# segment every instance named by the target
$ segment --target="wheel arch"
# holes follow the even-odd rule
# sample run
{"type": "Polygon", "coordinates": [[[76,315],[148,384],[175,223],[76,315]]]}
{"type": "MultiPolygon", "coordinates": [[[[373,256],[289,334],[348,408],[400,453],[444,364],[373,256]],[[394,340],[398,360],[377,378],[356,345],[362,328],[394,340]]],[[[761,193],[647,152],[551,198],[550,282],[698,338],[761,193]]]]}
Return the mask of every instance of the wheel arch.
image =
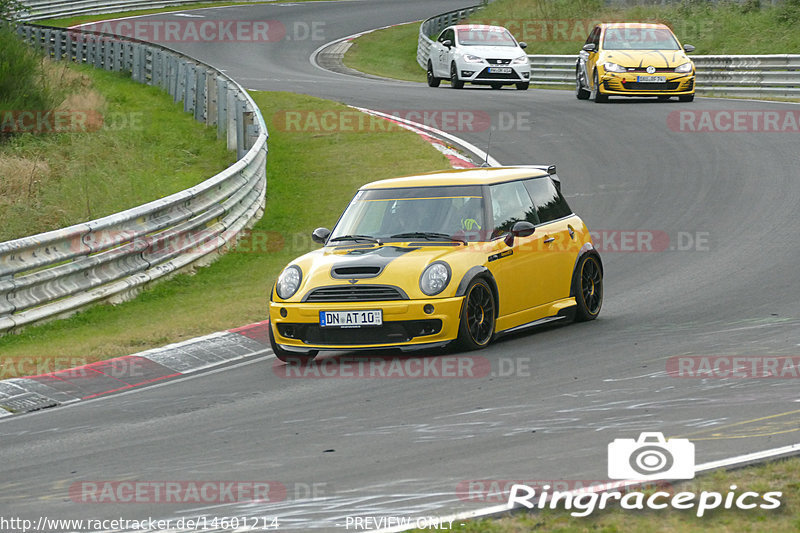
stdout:
{"type": "Polygon", "coordinates": [[[600,267],[601,275],[604,275],[604,268],[602,260],[599,253],[591,243],[585,243],[579,251],[573,266],[573,270],[570,289],[570,297],[575,297],[577,296],[576,292],[578,271],[577,268],[580,262],[586,257],[590,256],[596,258],[600,267]]]}
{"type": "Polygon", "coordinates": [[[485,279],[489,285],[494,299],[495,305],[498,311],[496,314],[495,320],[499,314],[499,292],[497,284],[490,270],[484,266],[474,266],[467,271],[462,277],[457,288],[455,296],[462,297],[466,295],[467,289],[472,281],[476,278],[481,277],[485,279]]]}

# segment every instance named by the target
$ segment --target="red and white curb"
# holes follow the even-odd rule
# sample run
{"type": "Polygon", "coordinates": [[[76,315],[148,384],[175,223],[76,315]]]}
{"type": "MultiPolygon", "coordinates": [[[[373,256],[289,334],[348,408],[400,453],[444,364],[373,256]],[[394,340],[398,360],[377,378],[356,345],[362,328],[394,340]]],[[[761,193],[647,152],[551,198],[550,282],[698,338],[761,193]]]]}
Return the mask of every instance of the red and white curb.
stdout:
{"type": "Polygon", "coordinates": [[[268,322],[264,321],[246,326],[197,338],[134,354],[43,374],[0,380],[0,418],[14,414],[29,412],[90,399],[133,389],[176,378],[265,352],[269,347],[267,332],[268,322]]]}

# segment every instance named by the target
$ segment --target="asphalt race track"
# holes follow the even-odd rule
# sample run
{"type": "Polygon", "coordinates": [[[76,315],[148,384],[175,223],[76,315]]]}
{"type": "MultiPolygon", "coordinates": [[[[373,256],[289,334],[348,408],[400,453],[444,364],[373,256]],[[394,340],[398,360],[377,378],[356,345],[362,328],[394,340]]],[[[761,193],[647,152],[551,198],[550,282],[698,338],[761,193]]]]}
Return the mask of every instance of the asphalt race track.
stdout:
{"type": "MultiPolygon", "coordinates": [[[[321,70],[308,59],[326,42],[372,28],[420,19],[476,2],[442,0],[367,0],[245,6],[196,11],[208,19],[281,21],[290,39],[267,43],[167,43],[228,72],[249,89],[295,91],[377,110],[444,110],[489,114],[493,125],[491,155],[504,164],[556,163],[568,201],[594,231],[604,235],[605,303],[599,320],[508,337],[473,356],[492,367],[484,376],[459,379],[282,379],[272,355],[162,386],[0,421],[0,516],[82,518],[278,517],[281,530],[343,530],[348,516],[429,516],[486,506],[458,495],[468,480],[606,480],[606,446],[616,438],[632,438],[647,430],[694,441],[698,464],[800,442],[800,390],[797,379],[704,379],[671,377],[666,370],[674,356],[800,356],[800,285],[796,279],[800,255],[795,235],[800,199],[798,132],[680,131],[675,116],[682,111],[800,112],[800,105],[700,98],[691,103],[618,100],[602,105],[576,100],[572,91],[468,88],[455,92],[446,82],[436,90],[418,83],[358,78],[321,70]],[[227,480],[269,482],[286,488],[286,497],[260,503],[75,503],[75,482],[227,480]],[[317,38],[302,38],[313,27],[317,38]]],[[[485,149],[489,130],[451,132],[485,149]]]]}

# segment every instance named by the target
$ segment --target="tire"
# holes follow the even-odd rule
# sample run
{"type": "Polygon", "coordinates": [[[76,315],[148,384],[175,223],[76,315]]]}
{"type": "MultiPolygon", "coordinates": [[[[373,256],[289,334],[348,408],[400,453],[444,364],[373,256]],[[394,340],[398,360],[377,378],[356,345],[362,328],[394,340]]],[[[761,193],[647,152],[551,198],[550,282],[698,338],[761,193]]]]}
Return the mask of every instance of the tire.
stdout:
{"type": "Polygon", "coordinates": [[[529,87],[529,82],[519,82],[515,84],[517,90],[527,90],[529,87]]]}
{"type": "Polygon", "coordinates": [[[427,83],[429,87],[439,87],[442,79],[435,77],[431,61],[429,59],[427,69],[427,83]]]}
{"type": "Polygon", "coordinates": [[[458,79],[457,69],[456,68],[455,63],[451,63],[450,76],[451,87],[454,89],[462,89],[464,85],[464,82],[458,79]]]}
{"type": "Polygon", "coordinates": [[[491,86],[492,89],[498,90],[502,88],[503,84],[499,83],[492,83],[491,86]]]}
{"type": "Polygon", "coordinates": [[[485,348],[491,341],[494,336],[497,308],[492,290],[486,279],[479,277],[472,280],[467,288],[461,312],[458,335],[456,345],[464,351],[470,351],[485,348]]]}
{"type": "Polygon", "coordinates": [[[591,92],[583,87],[582,80],[582,75],[580,71],[580,68],[576,68],[576,98],[580,100],[585,100],[589,99],[591,92]]]}
{"type": "Polygon", "coordinates": [[[594,103],[603,103],[608,101],[608,96],[601,93],[600,88],[599,80],[596,69],[594,75],[594,87],[592,92],[593,98],[594,103]]]}
{"type": "Polygon", "coordinates": [[[283,349],[278,346],[275,341],[271,322],[268,327],[270,345],[273,352],[279,360],[287,363],[304,365],[309,363],[314,360],[318,352],[317,350],[312,350],[304,354],[300,353],[292,352],[283,349]]]}
{"type": "Polygon", "coordinates": [[[573,292],[577,304],[575,318],[576,322],[588,321],[596,319],[602,307],[603,295],[603,278],[602,269],[599,259],[593,255],[585,255],[579,262],[577,266],[574,278],[574,288],[573,292]]]}
{"type": "Polygon", "coordinates": [[[679,101],[682,102],[692,102],[694,99],[694,93],[693,93],[689,95],[680,95],[679,97],[679,101]]]}

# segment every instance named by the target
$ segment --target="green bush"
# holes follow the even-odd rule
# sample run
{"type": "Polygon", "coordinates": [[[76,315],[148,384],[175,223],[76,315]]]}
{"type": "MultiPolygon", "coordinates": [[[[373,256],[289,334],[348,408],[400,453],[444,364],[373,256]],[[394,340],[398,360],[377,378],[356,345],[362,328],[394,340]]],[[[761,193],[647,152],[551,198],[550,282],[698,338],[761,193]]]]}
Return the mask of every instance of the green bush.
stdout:
{"type": "MultiPolygon", "coordinates": [[[[55,98],[46,79],[42,63],[45,59],[35,52],[21,40],[17,36],[8,26],[0,24],[0,113],[7,111],[34,110],[41,111],[52,109],[55,104],[55,98]]],[[[0,142],[8,137],[9,133],[0,132],[0,142]]]]}

